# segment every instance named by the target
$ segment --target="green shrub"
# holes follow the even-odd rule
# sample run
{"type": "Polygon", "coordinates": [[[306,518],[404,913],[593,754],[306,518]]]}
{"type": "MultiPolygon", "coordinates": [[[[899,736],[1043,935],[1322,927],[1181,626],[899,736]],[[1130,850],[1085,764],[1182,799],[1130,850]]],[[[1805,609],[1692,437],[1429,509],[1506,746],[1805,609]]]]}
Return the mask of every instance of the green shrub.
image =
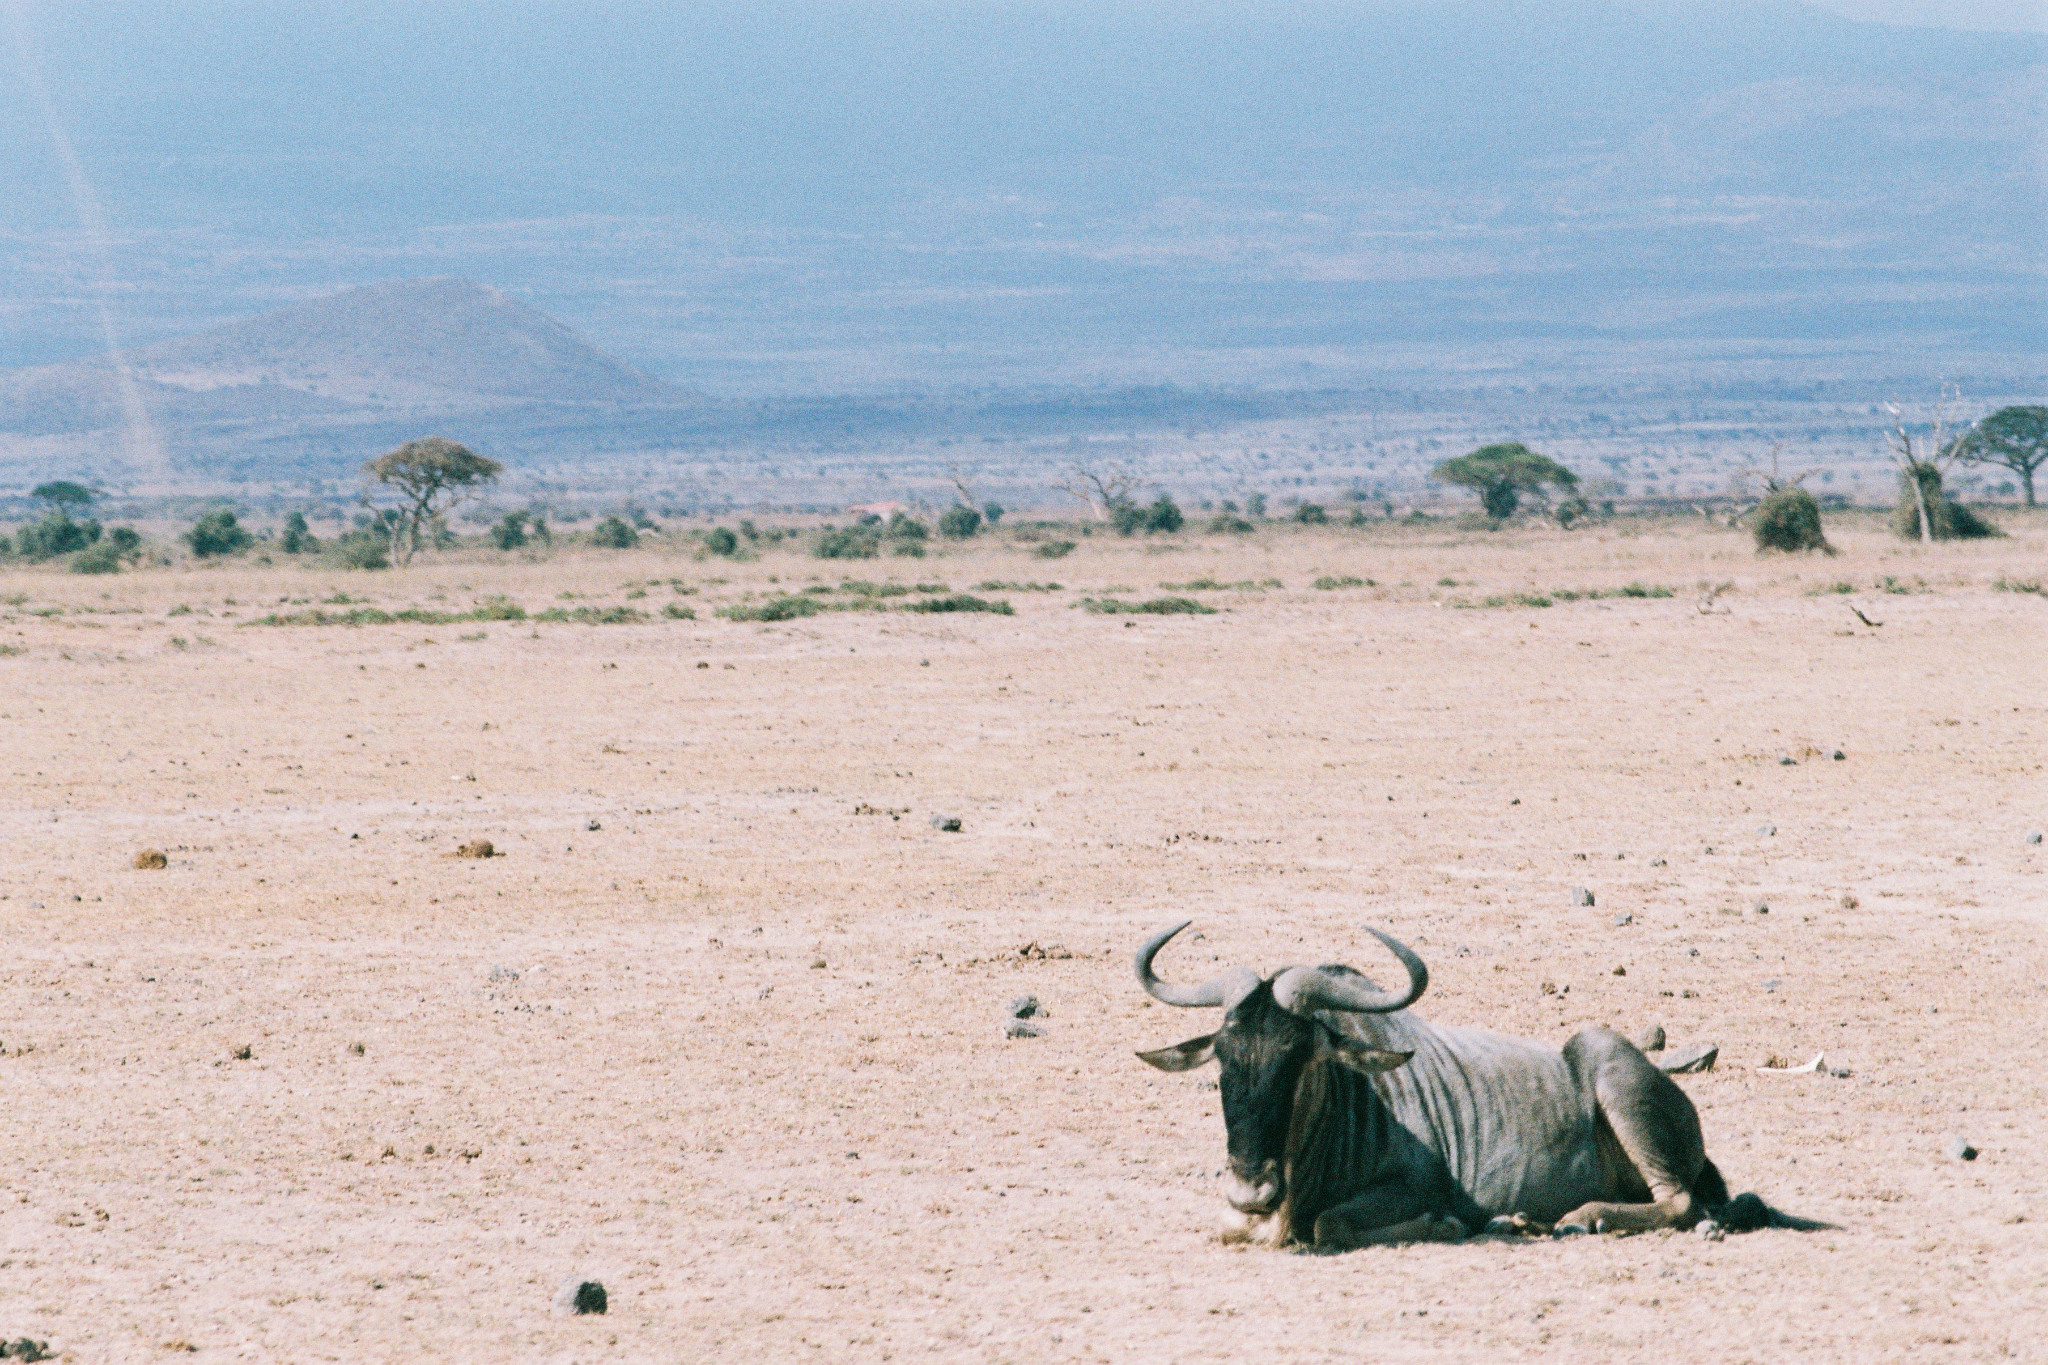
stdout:
{"type": "Polygon", "coordinates": [[[478,605],[470,614],[473,619],[483,621],[516,621],[526,619],[526,613],[522,606],[503,597],[493,597],[478,605]]]}
{"type": "Polygon", "coordinates": [[[620,517],[613,515],[604,518],[595,525],[589,534],[591,544],[598,547],[624,550],[634,548],[638,545],[639,535],[635,528],[620,517]]]}
{"type": "Polygon", "coordinates": [[[664,605],[662,613],[666,618],[679,620],[696,620],[695,610],[672,600],[664,605]]]}
{"type": "Polygon", "coordinates": [[[1833,553],[1823,534],[1819,504],[1810,492],[1800,487],[1782,487],[1769,492],[1755,509],[1752,530],[1757,551],[1803,552],[1816,550],[1833,553]]]}
{"type": "Polygon", "coordinates": [[[883,531],[884,536],[892,541],[921,543],[929,537],[929,530],[923,522],[899,510],[892,515],[883,531]]]}
{"type": "Polygon", "coordinates": [[[1087,612],[1102,614],[1215,614],[1215,610],[1194,599],[1182,596],[1169,596],[1137,602],[1105,598],[1085,598],[1078,604],[1087,612]]]}
{"type": "Polygon", "coordinates": [[[524,547],[528,540],[527,531],[530,514],[525,511],[513,511],[505,514],[490,530],[489,536],[495,547],[502,551],[510,551],[524,547]]]}
{"type": "Polygon", "coordinates": [[[982,517],[986,524],[992,528],[998,524],[1006,510],[1000,504],[993,501],[987,501],[982,508],[982,517]]]}
{"type": "Polygon", "coordinates": [[[1295,511],[1294,520],[1305,525],[1327,525],[1329,520],[1326,509],[1322,505],[1313,503],[1303,503],[1295,511]]]}
{"type": "Polygon", "coordinates": [[[1035,552],[1038,557],[1046,559],[1057,559],[1063,557],[1076,548],[1076,542],[1069,540],[1055,540],[1040,544],[1035,552]]]}
{"type": "Polygon", "coordinates": [[[119,572],[122,554],[110,539],[103,539],[77,554],[70,566],[72,572],[84,574],[110,574],[119,572]]]}
{"type": "Polygon", "coordinates": [[[549,608],[528,619],[541,622],[571,622],[590,625],[643,623],[648,619],[645,613],[633,608],[621,605],[608,607],[549,608]]]}
{"type": "Polygon", "coordinates": [[[876,557],[879,552],[879,537],[869,528],[856,527],[842,530],[834,530],[823,532],[813,546],[813,556],[822,559],[868,559],[876,557]]]}
{"type": "Polygon", "coordinates": [[[108,529],[105,535],[106,542],[112,546],[116,554],[124,558],[137,554],[141,547],[141,537],[133,527],[122,526],[108,529]]]}
{"type": "Polygon", "coordinates": [[[311,533],[305,516],[300,511],[292,511],[285,520],[279,538],[279,546],[284,553],[294,555],[318,550],[318,542],[311,533]]]}
{"type": "Polygon", "coordinates": [[[239,525],[233,510],[220,508],[202,515],[184,537],[193,554],[202,558],[226,556],[241,553],[252,541],[250,534],[239,525]]]}
{"type": "MultiPolygon", "coordinates": [[[[1939,469],[1923,465],[1918,467],[1920,487],[1927,506],[1932,537],[1936,540],[1992,538],[2002,535],[1998,528],[1971,509],[1947,499],[1939,469]]],[[[1901,539],[1916,540],[1920,538],[1919,510],[1913,492],[1913,475],[1902,470],[1899,479],[1899,499],[1891,518],[1891,528],[1901,539]]]]}
{"type": "Polygon", "coordinates": [[[1181,530],[1184,524],[1184,517],[1181,510],[1169,495],[1162,494],[1146,509],[1144,525],[1147,532],[1175,533],[1181,530]]]}
{"type": "Polygon", "coordinates": [[[931,613],[972,612],[984,612],[1005,615],[1014,615],[1014,609],[1008,601],[1002,600],[991,601],[967,594],[961,593],[906,604],[901,610],[931,613]]]}
{"type": "Polygon", "coordinates": [[[1671,598],[1675,595],[1673,589],[1660,585],[1645,585],[1639,582],[1630,582],[1611,595],[1632,598],[1671,598]]]}
{"type": "Polygon", "coordinates": [[[1230,533],[1235,534],[1249,533],[1256,528],[1252,522],[1229,512],[1220,512],[1210,519],[1206,526],[1208,532],[1216,534],[1230,533]]]}
{"type": "Polygon", "coordinates": [[[327,561],[335,567],[350,570],[381,570],[390,568],[389,545],[386,537],[373,528],[357,528],[341,535],[331,542],[326,554],[327,561]]]}
{"type": "Polygon", "coordinates": [[[1129,536],[1143,529],[1146,523],[1146,511],[1130,500],[1119,500],[1108,508],[1109,520],[1119,534],[1129,536]]]}
{"type": "Polygon", "coordinates": [[[2002,575],[1992,585],[1994,590],[2017,593],[2043,595],[2044,586],[2042,580],[2026,580],[2012,579],[2002,575]]]}
{"type": "Polygon", "coordinates": [[[734,622],[776,622],[815,616],[825,609],[813,597],[785,595],[757,604],[736,604],[718,609],[715,615],[734,622]]]}
{"type": "MultiPolygon", "coordinates": [[[[704,546],[709,553],[720,556],[729,557],[737,553],[739,546],[739,539],[732,530],[724,527],[715,527],[704,537],[704,546]]],[[[749,540],[757,538],[750,534],[749,540]]]]}
{"type": "Polygon", "coordinates": [[[1341,576],[1325,576],[1317,578],[1311,586],[1318,590],[1331,590],[1360,587],[1377,586],[1374,580],[1364,579],[1349,575],[1341,576]]]}
{"type": "Polygon", "coordinates": [[[989,591],[1055,592],[1064,590],[1063,585],[1057,582],[1016,581],[1008,580],[986,580],[975,585],[978,590],[989,591]]]}
{"type": "Polygon", "coordinates": [[[956,504],[945,511],[939,519],[938,528],[942,535],[951,538],[964,540],[973,537],[981,527],[982,515],[971,507],[956,504]]]}
{"type": "Polygon", "coordinates": [[[60,506],[48,513],[39,521],[20,528],[16,537],[16,548],[21,557],[34,561],[40,561],[79,551],[98,541],[101,531],[97,521],[73,521],[60,506]]]}

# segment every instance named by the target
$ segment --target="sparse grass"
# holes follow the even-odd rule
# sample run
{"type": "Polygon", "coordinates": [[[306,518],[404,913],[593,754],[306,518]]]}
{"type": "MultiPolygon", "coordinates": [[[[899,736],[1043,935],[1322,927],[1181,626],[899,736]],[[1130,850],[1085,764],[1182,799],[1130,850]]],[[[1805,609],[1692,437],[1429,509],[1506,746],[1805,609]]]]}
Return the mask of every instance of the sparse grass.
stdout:
{"type": "Polygon", "coordinates": [[[609,607],[580,607],[572,609],[551,608],[535,615],[530,619],[541,622],[571,622],[594,625],[625,624],[643,623],[649,619],[646,613],[633,608],[621,605],[609,607]]]}
{"type": "Polygon", "coordinates": [[[1083,598],[1078,605],[1088,612],[1100,614],[1216,614],[1216,610],[1194,599],[1183,596],[1168,596],[1136,602],[1102,598],[1083,598]]]}
{"type": "Polygon", "coordinates": [[[1928,591],[1926,583],[1922,580],[1917,578],[1909,584],[1891,575],[1886,575],[1874,583],[1874,588],[1878,591],[1892,595],[1912,595],[1928,591]]]}
{"type": "Polygon", "coordinates": [[[467,611],[453,612],[415,608],[393,611],[371,606],[357,606],[345,611],[330,611],[320,607],[288,613],[273,612],[241,623],[246,626],[361,626],[399,624],[443,625],[473,622],[508,621],[567,622],[596,625],[641,623],[649,619],[646,614],[627,606],[600,607],[552,608],[530,616],[520,605],[503,598],[492,598],[467,611]]]}
{"type": "Polygon", "coordinates": [[[814,616],[831,608],[812,597],[784,594],[760,603],[739,603],[720,608],[715,613],[718,617],[735,622],[778,622],[814,616]]]}
{"type": "Polygon", "coordinates": [[[2017,580],[2001,575],[1992,585],[1995,591],[2041,595],[2045,592],[2042,580],[2017,580]]]}
{"type": "Polygon", "coordinates": [[[1048,582],[1044,583],[1000,580],[987,580],[974,585],[977,591],[1057,592],[1065,590],[1063,585],[1056,582],[1048,582]]]}
{"type": "Polygon", "coordinates": [[[9,644],[0,644],[0,658],[18,657],[27,654],[26,648],[9,644]]]}
{"type": "Polygon", "coordinates": [[[992,601],[963,593],[958,593],[905,604],[900,610],[931,613],[962,612],[983,612],[1004,615],[1014,615],[1014,609],[1009,602],[1001,600],[992,601]]]}
{"type": "Polygon", "coordinates": [[[1034,552],[1038,557],[1049,560],[1061,558],[1076,548],[1077,542],[1070,540],[1056,540],[1041,543],[1034,552]]]}
{"type": "Polygon", "coordinates": [[[1202,577],[1182,583],[1163,582],[1159,584],[1160,588],[1173,592],[1206,591],[1264,591],[1283,588],[1284,584],[1277,577],[1258,580],[1219,581],[1211,577],[1202,577]]]}
{"type": "Polygon", "coordinates": [[[1830,584],[1820,585],[1807,590],[1806,596],[1842,595],[1853,594],[1858,590],[1855,585],[1846,581],[1837,581],[1830,584]]]}
{"type": "Polygon", "coordinates": [[[682,605],[676,602],[672,601],[665,604],[662,610],[662,614],[665,618],[680,620],[696,620],[696,614],[694,609],[682,605]]]}
{"type": "Polygon", "coordinates": [[[1341,576],[1325,575],[1314,580],[1312,588],[1323,591],[1363,587],[1374,587],[1378,586],[1375,580],[1348,575],[1341,576]]]}

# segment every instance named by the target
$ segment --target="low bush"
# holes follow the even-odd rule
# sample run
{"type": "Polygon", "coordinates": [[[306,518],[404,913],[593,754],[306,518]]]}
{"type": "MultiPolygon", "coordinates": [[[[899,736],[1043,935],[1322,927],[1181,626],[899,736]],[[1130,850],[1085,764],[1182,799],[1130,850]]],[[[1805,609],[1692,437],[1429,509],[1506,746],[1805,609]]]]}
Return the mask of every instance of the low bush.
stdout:
{"type": "Polygon", "coordinates": [[[704,537],[704,544],[707,551],[712,554],[724,557],[729,557],[737,553],[739,548],[739,537],[730,529],[723,527],[715,527],[704,537]]]}
{"type": "Polygon", "coordinates": [[[931,598],[906,604],[901,610],[927,613],[982,612],[1014,616],[1014,609],[1008,601],[1000,600],[992,601],[963,593],[931,598]]]}
{"type": "Polygon", "coordinates": [[[25,559],[40,561],[82,550],[99,541],[101,529],[97,520],[74,521],[60,507],[51,511],[38,521],[20,528],[16,534],[15,549],[25,559]]]}
{"type": "Polygon", "coordinates": [[[662,613],[664,617],[677,620],[696,620],[695,610],[674,601],[670,601],[663,606],[662,613]]]}
{"type": "Polygon", "coordinates": [[[939,518],[938,529],[943,536],[955,539],[969,539],[977,533],[983,521],[982,514],[965,505],[954,505],[946,510],[939,518]]]}
{"type": "Polygon", "coordinates": [[[785,594],[758,604],[736,604],[718,609],[715,615],[734,622],[777,622],[814,616],[827,609],[811,597],[790,595],[785,594]]]}
{"type": "Polygon", "coordinates": [[[879,536],[867,528],[857,527],[823,532],[814,543],[812,553],[816,558],[834,560],[875,558],[879,552],[879,536]]]}
{"type": "Polygon", "coordinates": [[[1340,576],[1325,575],[1314,580],[1312,587],[1318,590],[1331,590],[1377,586],[1376,581],[1348,575],[1340,576]]]}
{"type": "Polygon", "coordinates": [[[70,566],[72,572],[83,574],[110,574],[119,572],[122,558],[120,550],[108,539],[103,539],[76,555],[70,566]]]}
{"type": "Polygon", "coordinates": [[[1327,511],[1322,505],[1313,503],[1303,503],[1294,511],[1294,520],[1305,525],[1327,525],[1329,521],[1327,511]]]}
{"type": "MultiPolygon", "coordinates": [[[[1945,491],[1941,471],[1922,465],[1918,471],[1921,493],[1926,503],[1932,538],[1938,540],[1996,538],[2003,534],[1998,528],[1971,509],[1949,499],[1945,491]]],[[[1899,499],[1891,518],[1891,529],[1899,538],[1917,541],[1920,537],[1919,507],[1913,493],[1913,475],[1901,470],[1899,478],[1899,499]]]]}
{"type": "Polygon", "coordinates": [[[622,550],[636,548],[639,540],[639,533],[630,523],[615,515],[606,517],[597,523],[589,533],[590,543],[596,547],[622,550]]]}
{"type": "Polygon", "coordinates": [[[1801,487],[1782,487],[1767,493],[1753,513],[1752,531],[1757,551],[1805,552],[1816,550],[1831,554],[1833,550],[1824,537],[1819,504],[1811,493],[1801,487]]]}
{"type": "Polygon", "coordinates": [[[1194,599],[1182,596],[1168,596],[1138,602],[1105,598],[1085,598],[1078,604],[1086,611],[1099,614],[1216,614],[1215,610],[1194,599]]]}
{"type": "Polygon", "coordinates": [[[1056,582],[1047,582],[1000,580],[987,580],[974,585],[979,591],[1055,592],[1064,590],[1064,586],[1056,582]]]}
{"type": "Polygon", "coordinates": [[[570,622],[592,625],[619,624],[635,624],[645,622],[648,618],[645,613],[633,608],[621,605],[609,607],[550,608],[534,615],[529,619],[540,622],[570,622]]]}
{"type": "Polygon", "coordinates": [[[1062,558],[1076,548],[1076,542],[1069,540],[1054,540],[1040,544],[1035,552],[1038,557],[1045,559],[1055,559],[1062,558]]]}
{"type": "Polygon", "coordinates": [[[1184,514],[1171,497],[1162,494],[1146,509],[1144,525],[1147,532],[1168,533],[1177,533],[1184,527],[1184,514]]]}
{"type": "Polygon", "coordinates": [[[1206,523],[1206,531],[1215,534],[1240,534],[1252,532],[1255,528],[1254,523],[1230,512],[1219,512],[1206,523]]]}
{"type": "Polygon", "coordinates": [[[529,513],[524,511],[513,511],[505,514],[489,531],[490,540],[497,549],[509,552],[523,547],[527,544],[529,513]]]}
{"type": "Polygon", "coordinates": [[[388,539],[374,528],[357,528],[338,537],[332,542],[326,554],[327,561],[335,567],[350,570],[384,570],[390,567],[388,539]]]}
{"type": "Polygon", "coordinates": [[[195,556],[203,558],[231,556],[245,550],[253,540],[247,530],[240,526],[233,510],[220,508],[203,514],[185,534],[184,538],[195,556]]]}

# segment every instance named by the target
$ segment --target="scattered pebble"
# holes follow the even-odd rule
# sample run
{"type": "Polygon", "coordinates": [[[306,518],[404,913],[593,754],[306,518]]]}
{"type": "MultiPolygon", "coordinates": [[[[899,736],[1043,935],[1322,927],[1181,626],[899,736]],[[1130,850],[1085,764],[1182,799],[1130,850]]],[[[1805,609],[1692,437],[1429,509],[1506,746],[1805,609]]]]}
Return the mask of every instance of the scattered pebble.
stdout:
{"type": "Polygon", "coordinates": [[[1833,752],[1832,757],[1833,761],[1844,761],[1846,757],[1845,751],[1838,749],[1833,752]]]}
{"type": "MultiPolygon", "coordinates": [[[[1021,958],[1032,960],[1070,960],[1075,955],[1061,943],[1038,944],[1035,940],[1018,948],[1017,955],[1021,958]]],[[[1198,933],[1190,937],[1192,941],[1202,939],[1198,933]]]]}
{"type": "Polygon", "coordinates": [[[1025,1019],[1011,1019],[1005,1023],[1004,1036],[1008,1039],[1036,1038],[1042,1036],[1044,1031],[1040,1026],[1025,1019]]]}
{"type": "Polygon", "coordinates": [[[1614,917],[1613,924],[1617,927],[1625,927],[1632,924],[1633,918],[1632,913],[1625,912],[1614,917]]]}
{"type": "MultiPolygon", "coordinates": [[[[168,859],[163,851],[151,848],[142,850],[134,855],[132,866],[139,870],[160,870],[167,867],[168,859]]],[[[2039,842],[2039,837],[2035,836],[2032,842],[2039,842]]]]}
{"type": "Polygon", "coordinates": [[[235,1060],[251,1060],[253,1056],[252,1046],[248,1044],[240,1044],[231,1049],[231,1058],[235,1060]]]}
{"type": "Polygon", "coordinates": [[[1758,827],[1757,834],[1761,837],[1773,837],[1777,831],[1775,825],[1766,823],[1758,827]]]}
{"type": "Polygon", "coordinates": [[[1963,1161],[1974,1161],[1978,1155],[1978,1150],[1961,1136],[1950,1138],[1946,1148],[1947,1155],[1952,1159],[1963,1161]]]}
{"type": "Polygon", "coordinates": [[[1616,965],[1612,970],[1611,975],[1618,977],[1627,977],[1627,971],[1625,965],[1616,965]]]}
{"type": "Polygon", "coordinates": [[[1780,979],[1773,978],[1765,980],[1762,984],[1762,988],[1767,992],[1775,992],[1782,983],[1780,979]]]}
{"type": "Polygon", "coordinates": [[[569,1315],[605,1314],[608,1310],[608,1295],[601,1282],[572,1274],[561,1283],[554,1297],[553,1305],[556,1312],[569,1315]]]}
{"type": "Polygon", "coordinates": [[[809,965],[813,969],[825,969],[829,966],[827,960],[823,957],[814,957],[809,965]]]}
{"type": "Polygon", "coordinates": [[[505,966],[492,966],[487,978],[491,982],[500,982],[515,981],[519,979],[520,973],[517,969],[505,966]]]}
{"type": "Polygon", "coordinates": [[[596,819],[592,819],[587,822],[585,827],[587,831],[593,832],[601,830],[602,826],[600,822],[596,819]]]}
{"type": "Polygon", "coordinates": [[[1853,910],[1859,907],[1860,903],[1857,897],[1852,894],[1843,894],[1840,899],[1841,908],[1847,910],[1853,910]]]}
{"type": "Polygon", "coordinates": [[[1797,761],[1788,755],[1779,757],[1778,762],[1780,766],[1795,766],[1797,761]]]}
{"type": "Polygon", "coordinates": [[[347,1050],[350,1055],[357,1056],[361,1056],[365,1055],[366,1047],[364,1043],[360,1041],[355,1041],[350,1043],[347,1050]]]}
{"type": "Polygon", "coordinates": [[[455,856],[468,859],[488,859],[498,855],[491,841],[479,838],[470,841],[460,846],[456,851],[455,856]]]}
{"type": "Polygon", "coordinates": [[[1041,1003],[1035,995],[1027,994],[1013,998],[1009,1003],[1008,1012],[1012,1019],[1027,1019],[1039,1014],[1041,1010],[1041,1003]]]}
{"type": "Polygon", "coordinates": [[[932,828],[944,832],[960,832],[962,828],[962,819],[956,816],[934,815],[930,822],[932,828]]]}
{"type": "Polygon", "coordinates": [[[1596,902],[1594,894],[1591,890],[1585,887],[1577,887],[1573,892],[1572,905],[1586,907],[1594,906],[1596,902]]]}
{"type": "Polygon", "coordinates": [[[2029,832],[2026,838],[2026,843],[2030,845],[2039,845],[2043,843],[2043,831],[2036,830],[2029,832]]]}
{"type": "Polygon", "coordinates": [[[1758,900],[1753,907],[1753,913],[1761,916],[1770,914],[1770,908],[1768,902],[1763,900],[1758,900]]]}

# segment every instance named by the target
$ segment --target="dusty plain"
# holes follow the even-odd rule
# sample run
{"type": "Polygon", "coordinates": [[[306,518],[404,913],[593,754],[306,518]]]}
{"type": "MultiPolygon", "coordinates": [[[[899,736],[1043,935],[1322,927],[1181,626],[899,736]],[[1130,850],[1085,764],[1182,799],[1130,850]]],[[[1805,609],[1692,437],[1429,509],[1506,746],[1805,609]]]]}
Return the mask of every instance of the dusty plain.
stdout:
{"type": "Polygon", "coordinates": [[[1505,533],[1275,528],[1247,538],[1091,539],[1060,561],[1003,537],[917,559],[825,564],[782,549],[738,565],[662,550],[434,561],[379,575],[253,563],[97,577],[0,569],[0,1133],[0,1334],[45,1339],[68,1360],[1842,1361],[2048,1359],[2048,1088],[2039,1051],[2048,1005],[2048,825],[2048,599],[2048,522],[2009,517],[2007,540],[1925,549],[1839,525],[1840,558],[1756,558],[1742,534],[1687,525],[1505,533]],[[1232,962],[1346,961],[1385,974],[1359,925],[1383,925],[1432,963],[1423,1015],[1560,1041],[1589,1021],[1720,1044],[1719,1069],[1684,1079],[1729,1182],[1837,1230],[1434,1245],[1318,1257],[1216,1243],[1222,1131],[1212,1073],[1160,1076],[1131,1055],[1213,1028],[1213,1015],[1148,1003],[1128,967],[1143,932],[1186,916],[1197,924],[1160,964],[1183,978],[1232,962]],[[1059,591],[990,590],[1015,616],[846,611],[767,625],[713,619],[718,605],[848,578],[906,583],[1060,582],[1059,591]],[[647,623],[251,624],[338,596],[441,611],[488,600],[646,610],[647,623]],[[1214,616],[1093,615],[1080,597],[1206,578],[1254,587],[1189,590],[1214,616]],[[557,1317],[549,1300],[572,1272],[604,1281],[606,1316],[557,1317]],[[1045,1003],[1043,1037],[1005,1040],[1005,1004],[1025,992],[1045,1003]],[[1520,605],[1513,598],[1634,583],[1675,593],[1520,605]],[[1756,1072],[1821,1051],[1849,1077],[1756,1072]],[[502,857],[450,856],[478,836],[502,857]]]}

